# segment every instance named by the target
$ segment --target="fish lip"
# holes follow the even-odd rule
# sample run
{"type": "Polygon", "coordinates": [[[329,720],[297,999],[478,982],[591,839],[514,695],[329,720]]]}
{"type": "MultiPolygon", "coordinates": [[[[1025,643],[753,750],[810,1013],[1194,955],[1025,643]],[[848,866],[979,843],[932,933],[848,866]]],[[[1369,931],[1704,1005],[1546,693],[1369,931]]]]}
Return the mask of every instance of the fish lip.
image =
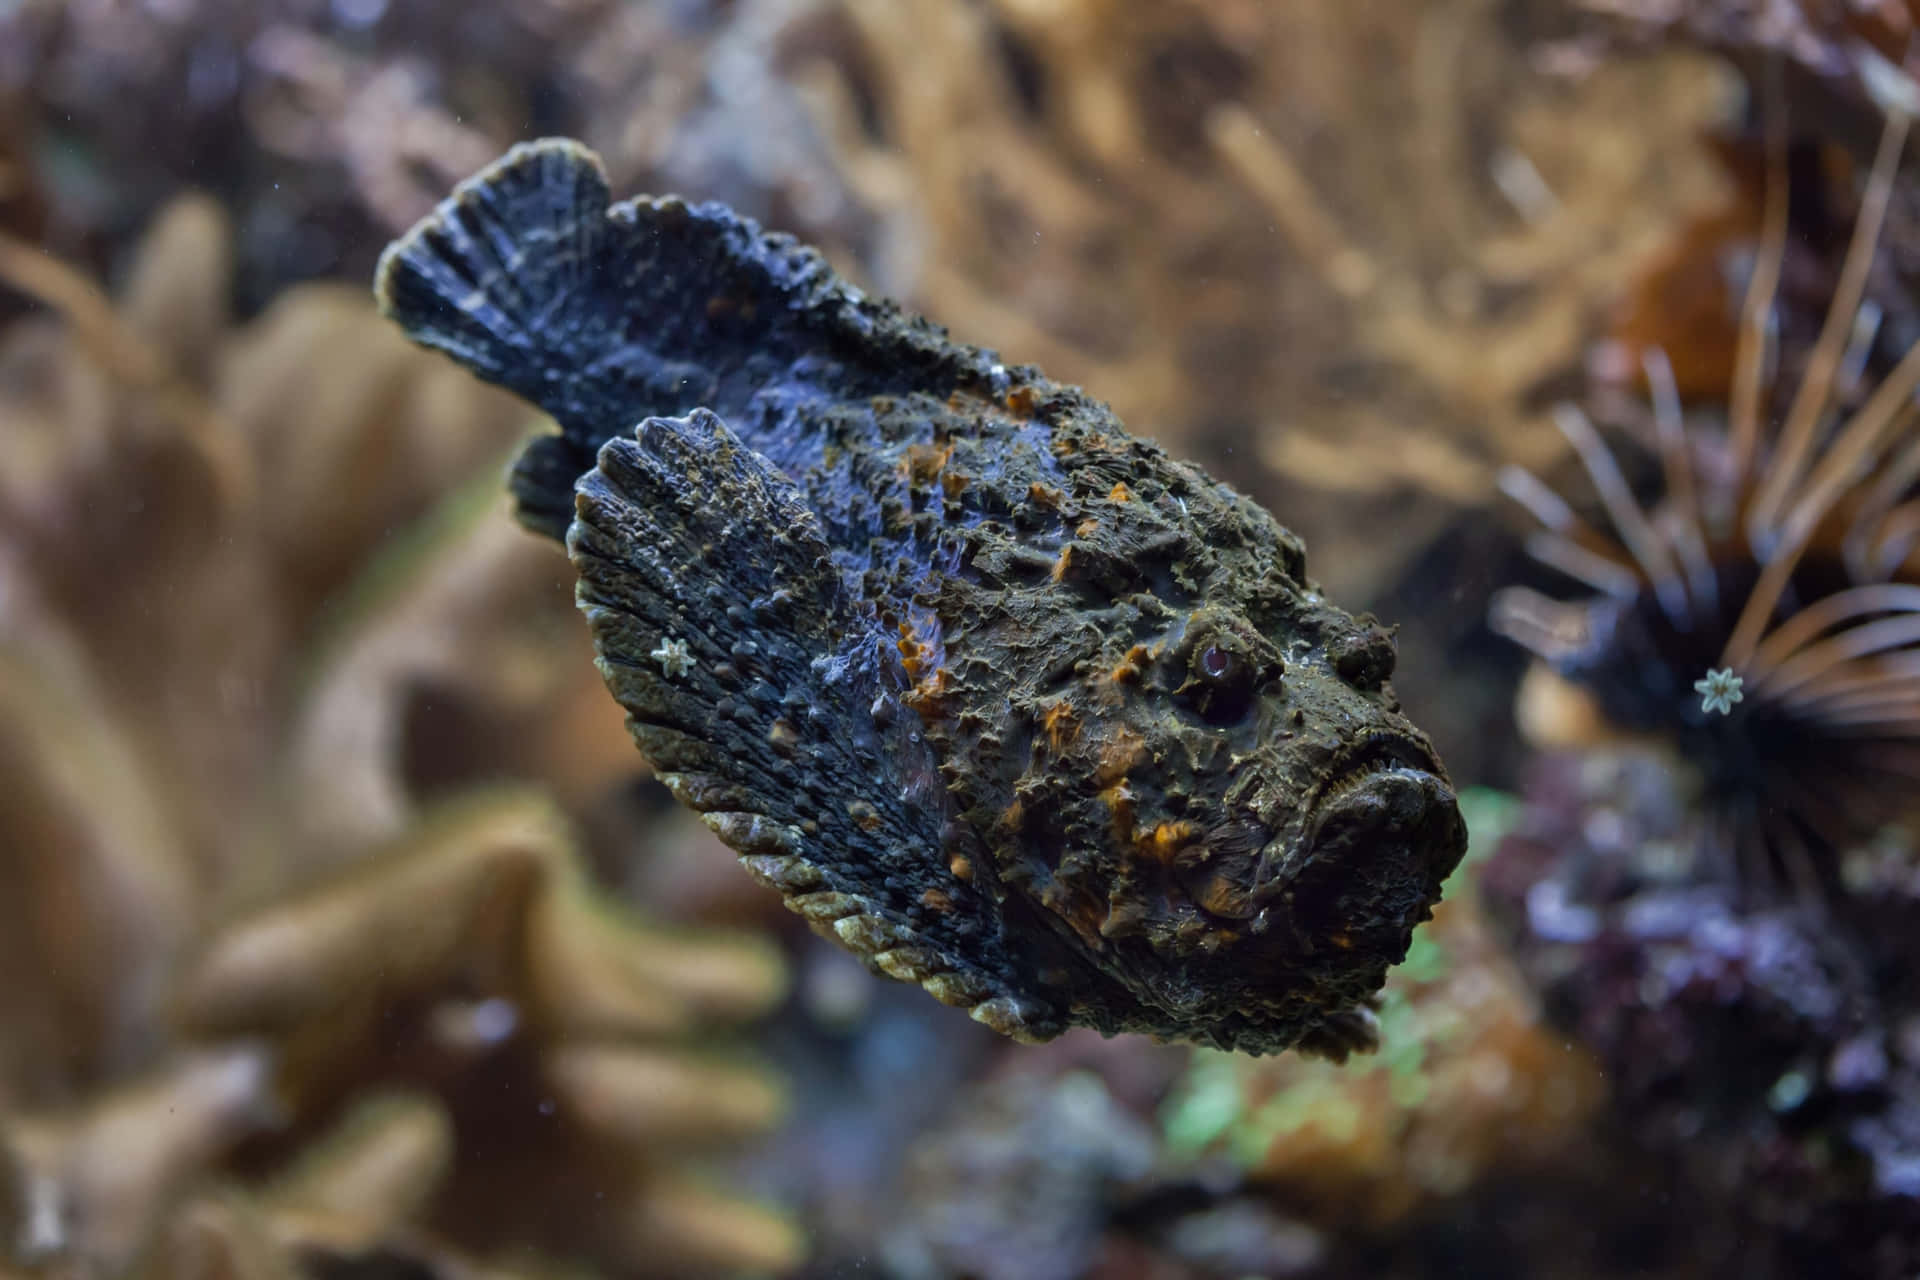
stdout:
{"type": "MultiPolygon", "coordinates": [[[[1368,734],[1341,751],[1327,769],[1308,804],[1303,807],[1304,830],[1316,834],[1331,803],[1362,784],[1367,777],[1389,770],[1400,770],[1430,776],[1451,792],[1451,782],[1432,747],[1421,738],[1396,730],[1380,730],[1368,734]]],[[[1311,846],[1311,837],[1302,843],[1311,846]]]]}
{"type": "Polygon", "coordinates": [[[1273,843],[1283,846],[1277,857],[1263,858],[1264,866],[1251,896],[1261,901],[1279,892],[1313,856],[1327,817],[1337,808],[1337,802],[1363,787],[1369,779],[1391,771],[1421,779],[1450,796],[1454,794],[1452,783],[1430,744],[1414,733],[1387,729],[1369,732],[1338,752],[1290,826],[1291,836],[1283,835],[1273,843]]]}

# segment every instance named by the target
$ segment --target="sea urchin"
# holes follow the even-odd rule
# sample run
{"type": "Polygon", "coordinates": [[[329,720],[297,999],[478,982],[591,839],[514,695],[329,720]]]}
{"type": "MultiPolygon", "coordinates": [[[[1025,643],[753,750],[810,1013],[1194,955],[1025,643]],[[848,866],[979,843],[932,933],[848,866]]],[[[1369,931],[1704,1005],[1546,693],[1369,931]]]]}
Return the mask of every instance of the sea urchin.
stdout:
{"type": "Polygon", "coordinates": [[[1803,889],[1833,884],[1836,851],[1920,801],[1920,461],[1920,344],[1873,387],[1861,385],[1879,314],[1861,299],[1910,120],[1891,106],[1828,314],[1782,420],[1769,420],[1772,311],[1786,235],[1787,190],[1778,110],[1769,124],[1770,169],[1760,248],[1740,318],[1738,352],[1724,425],[1684,417],[1669,365],[1656,349],[1644,358],[1660,478],[1658,495],[1643,504],[1600,434],[1580,410],[1564,404],[1554,414],[1597,491],[1607,524],[1590,523],[1544,481],[1513,467],[1501,485],[1542,523],[1527,545],[1533,557],[1593,589],[1578,600],[1555,600],[1528,588],[1509,587],[1494,598],[1491,623],[1588,693],[1613,727],[1664,739],[1699,768],[1717,842],[1774,885],[1784,876],[1803,889]]]}

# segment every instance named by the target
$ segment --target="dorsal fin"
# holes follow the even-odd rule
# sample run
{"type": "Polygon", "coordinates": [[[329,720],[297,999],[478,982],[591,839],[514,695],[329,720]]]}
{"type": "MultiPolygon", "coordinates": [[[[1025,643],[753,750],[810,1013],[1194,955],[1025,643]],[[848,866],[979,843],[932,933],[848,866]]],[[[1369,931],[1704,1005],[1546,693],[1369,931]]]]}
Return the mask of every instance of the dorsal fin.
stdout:
{"type": "Polygon", "coordinates": [[[562,435],[534,441],[515,467],[513,486],[524,523],[560,539],[572,517],[572,482],[592,467],[600,446],[651,416],[680,416],[702,406],[720,414],[756,449],[779,424],[777,409],[754,405],[763,389],[832,377],[840,398],[919,390],[944,397],[958,382],[1002,380],[994,353],[951,343],[943,330],[842,283],[819,253],[717,205],[690,205],[676,197],[644,198],[610,206],[606,175],[596,155],[575,141],[552,139],[519,145],[467,182],[383,255],[374,281],[380,307],[418,342],[446,352],[484,379],[505,386],[537,404],[559,422],[562,435]]]}

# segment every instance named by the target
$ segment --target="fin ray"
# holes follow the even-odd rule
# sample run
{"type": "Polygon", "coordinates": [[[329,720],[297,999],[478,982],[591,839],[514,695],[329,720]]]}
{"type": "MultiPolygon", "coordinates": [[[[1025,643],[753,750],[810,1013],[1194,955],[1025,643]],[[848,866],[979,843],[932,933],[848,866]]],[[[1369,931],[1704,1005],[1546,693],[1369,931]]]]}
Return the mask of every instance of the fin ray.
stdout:
{"type": "MultiPolygon", "coordinates": [[[[817,928],[841,940],[873,968],[911,970],[936,997],[986,1012],[1021,1036],[1046,1038],[1064,1027],[1059,1012],[1009,988],[1001,976],[1012,966],[973,961],[1000,943],[952,934],[987,912],[928,903],[924,868],[945,866],[946,791],[914,782],[938,777],[930,751],[903,719],[894,733],[877,726],[868,708],[885,687],[873,623],[848,596],[814,516],[791,481],[708,411],[654,419],[602,447],[595,468],[580,479],[568,547],[579,574],[578,593],[610,691],[628,712],[632,737],[668,786],[817,928]]],[[[942,876],[936,901],[964,900],[982,891],[956,876],[942,876]]]]}
{"type": "Polygon", "coordinates": [[[558,540],[571,522],[573,481],[591,469],[602,445],[650,417],[674,417],[705,406],[728,418],[759,451],[794,434],[794,406],[812,403],[811,395],[764,398],[767,387],[804,388],[830,372],[845,394],[875,395],[922,391],[941,398],[963,381],[999,384],[1006,379],[994,353],[950,342],[944,330],[841,282],[817,252],[715,204],[690,205],[674,196],[611,205],[607,177],[594,153],[568,139],[523,143],[468,181],[383,255],[374,283],[381,308],[417,341],[444,351],[480,376],[530,399],[559,423],[562,435],[532,443],[512,476],[522,522],[558,540]]]}

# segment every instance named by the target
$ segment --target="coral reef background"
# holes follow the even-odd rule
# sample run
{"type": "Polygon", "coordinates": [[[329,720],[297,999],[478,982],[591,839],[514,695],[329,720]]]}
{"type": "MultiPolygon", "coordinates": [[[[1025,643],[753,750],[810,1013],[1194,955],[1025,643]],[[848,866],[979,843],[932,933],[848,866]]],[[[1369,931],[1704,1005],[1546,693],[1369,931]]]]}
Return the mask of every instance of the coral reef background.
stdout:
{"type": "MultiPolygon", "coordinates": [[[[1496,587],[1546,583],[1498,489],[1511,463],[1576,493],[1553,405],[1578,400],[1600,421],[1644,427],[1643,355],[1665,353],[1693,421],[1723,417],[1769,192],[1759,87],[1779,69],[1792,220],[1774,317],[1780,409],[1814,345],[1916,14],[1904,3],[1822,6],[1541,0],[1272,4],[1254,0],[264,0],[20,0],[0,6],[0,1265],[45,1274],[708,1274],[1067,1277],[1788,1274],[1813,1257],[1865,1274],[1909,1274],[1920,1251],[1911,843],[1896,826],[1844,854],[1823,905],[1755,893],[1698,844],[1696,767],[1528,677],[1527,734],[1513,720],[1526,656],[1484,623],[1496,587]],[[1383,1003],[1383,1053],[1341,1068],[1071,1036],[1039,1050],[1010,1045],[810,939],[648,781],[595,674],[558,554],[512,527],[498,473],[535,418],[378,324],[365,285],[384,242],[510,142],[548,133],[576,134],[606,157],[616,189],[716,198],[822,246],[854,279],[1110,401],[1127,422],[1255,495],[1308,542],[1310,571],[1337,597],[1400,622],[1400,691],[1471,796],[1474,849],[1383,1003]]],[[[1864,291],[1882,317],[1860,381],[1869,388],[1919,336],[1920,182],[1900,172],[1864,291]]]]}

